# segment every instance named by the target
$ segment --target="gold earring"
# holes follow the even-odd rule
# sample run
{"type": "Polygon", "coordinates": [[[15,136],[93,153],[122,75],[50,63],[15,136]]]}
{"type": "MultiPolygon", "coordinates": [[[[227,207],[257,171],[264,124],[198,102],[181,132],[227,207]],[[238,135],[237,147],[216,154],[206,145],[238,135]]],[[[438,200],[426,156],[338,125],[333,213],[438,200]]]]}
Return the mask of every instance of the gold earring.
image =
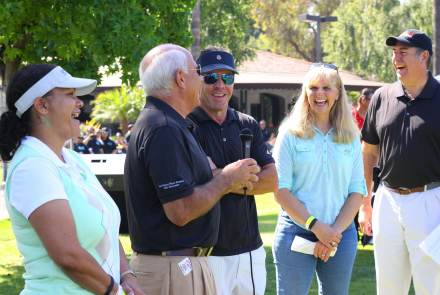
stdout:
{"type": "Polygon", "coordinates": [[[49,119],[47,113],[46,115],[46,127],[50,127],[50,124],[49,119]]]}

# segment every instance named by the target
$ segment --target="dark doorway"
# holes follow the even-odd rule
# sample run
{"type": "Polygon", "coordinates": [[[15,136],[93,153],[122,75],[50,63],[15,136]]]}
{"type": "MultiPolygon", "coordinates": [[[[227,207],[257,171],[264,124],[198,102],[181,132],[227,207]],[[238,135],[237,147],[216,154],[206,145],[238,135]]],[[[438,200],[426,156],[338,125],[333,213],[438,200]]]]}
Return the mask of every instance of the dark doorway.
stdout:
{"type": "Polygon", "coordinates": [[[236,110],[237,111],[241,111],[239,104],[239,98],[233,95],[229,101],[228,106],[236,110]]]}
{"type": "Polygon", "coordinates": [[[265,119],[266,123],[269,128],[277,127],[284,116],[285,109],[285,105],[284,98],[271,94],[263,93],[260,96],[260,106],[261,104],[260,113],[260,118],[257,120],[265,119]]]}

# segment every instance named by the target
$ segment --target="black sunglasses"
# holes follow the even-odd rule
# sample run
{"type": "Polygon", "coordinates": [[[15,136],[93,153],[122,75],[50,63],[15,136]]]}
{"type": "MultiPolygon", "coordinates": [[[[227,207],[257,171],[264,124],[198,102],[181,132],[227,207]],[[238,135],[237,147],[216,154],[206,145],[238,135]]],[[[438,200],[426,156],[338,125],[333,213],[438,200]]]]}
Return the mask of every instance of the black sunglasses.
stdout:
{"type": "MultiPolygon", "coordinates": [[[[219,74],[215,73],[209,73],[204,75],[204,80],[205,84],[215,84],[219,79],[219,74]]],[[[221,74],[222,79],[225,85],[230,85],[234,83],[234,74],[221,74]]]]}
{"type": "Polygon", "coordinates": [[[339,74],[338,69],[335,65],[332,64],[319,62],[320,63],[315,63],[309,66],[308,71],[309,71],[315,68],[319,67],[323,67],[331,69],[337,71],[339,74]]]}
{"type": "Polygon", "coordinates": [[[196,70],[198,75],[200,76],[201,74],[201,65],[199,64],[197,64],[197,69],[186,69],[190,71],[191,70],[196,70]]]}

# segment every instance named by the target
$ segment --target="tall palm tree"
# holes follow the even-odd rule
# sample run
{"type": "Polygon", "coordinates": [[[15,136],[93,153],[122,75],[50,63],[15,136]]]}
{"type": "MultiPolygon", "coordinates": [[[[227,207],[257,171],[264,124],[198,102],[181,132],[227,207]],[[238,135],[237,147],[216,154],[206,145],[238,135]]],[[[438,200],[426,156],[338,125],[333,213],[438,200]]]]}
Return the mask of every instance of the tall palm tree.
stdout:
{"type": "Polygon", "coordinates": [[[129,119],[136,120],[140,113],[145,103],[145,95],[142,89],[137,87],[130,87],[122,86],[121,88],[108,91],[100,94],[90,103],[94,105],[91,115],[91,118],[101,122],[107,120],[113,121],[119,118],[121,126],[121,129],[124,134],[128,131],[128,123],[129,119]]]}

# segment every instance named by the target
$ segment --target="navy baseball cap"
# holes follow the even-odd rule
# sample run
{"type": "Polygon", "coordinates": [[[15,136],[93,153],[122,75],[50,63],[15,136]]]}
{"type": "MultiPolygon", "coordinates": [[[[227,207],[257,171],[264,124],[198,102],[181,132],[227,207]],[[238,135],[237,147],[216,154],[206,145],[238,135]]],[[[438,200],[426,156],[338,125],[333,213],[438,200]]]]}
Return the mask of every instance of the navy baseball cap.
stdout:
{"type": "Polygon", "coordinates": [[[201,72],[204,73],[216,70],[231,70],[234,74],[238,74],[238,72],[235,68],[233,56],[230,53],[222,51],[210,51],[212,52],[207,52],[203,54],[197,59],[196,63],[201,65],[201,72]]]}
{"type": "Polygon", "coordinates": [[[429,51],[431,57],[433,53],[432,48],[432,42],[430,38],[423,32],[415,29],[409,29],[404,32],[398,37],[392,36],[387,38],[386,43],[389,46],[394,46],[398,42],[406,46],[419,47],[425,50],[429,51]]]}

